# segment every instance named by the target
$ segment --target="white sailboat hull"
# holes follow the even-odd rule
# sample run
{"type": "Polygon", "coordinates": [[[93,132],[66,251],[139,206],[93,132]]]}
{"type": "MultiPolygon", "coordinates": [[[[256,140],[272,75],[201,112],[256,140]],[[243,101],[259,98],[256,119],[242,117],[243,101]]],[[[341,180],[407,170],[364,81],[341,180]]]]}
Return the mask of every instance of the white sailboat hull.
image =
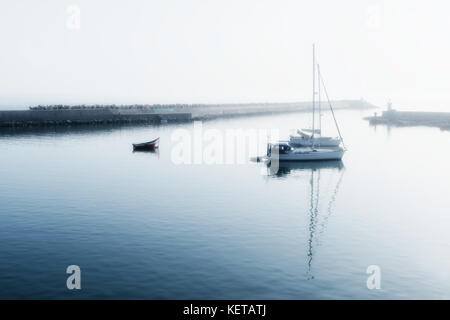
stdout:
{"type": "Polygon", "coordinates": [[[322,148],[313,150],[309,149],[297,148],[299,149],[294,149],[288,153],[272,154],[268,157],[272,160],[287,161],[306,161],[329,160],[341,160],[345,152],[344,148],[326,149],[322,148]]]}

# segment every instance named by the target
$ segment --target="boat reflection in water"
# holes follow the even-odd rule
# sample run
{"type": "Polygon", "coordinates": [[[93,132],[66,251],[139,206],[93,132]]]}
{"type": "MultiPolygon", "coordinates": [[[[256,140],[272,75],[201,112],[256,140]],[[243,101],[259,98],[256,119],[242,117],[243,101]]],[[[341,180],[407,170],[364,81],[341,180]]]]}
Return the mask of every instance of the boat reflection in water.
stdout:
{"type": "Polygon", "coordinates": [[[345,171],[342,161],[339,160],[335,161],[285,162],[280,162],[273,166],[270,162],[267,163],[268,177],[275,177],[299,176],[307,179],[299,179],[299,182],[304,183],[303,186],[307,193],[303,195],[299,194],[299,197],[306,197],[308,201],[307,205],[308,209],[308,223],[307,225],[308,233],[306,254],[307,258],[307,277],[309,280],[314,279],[312,272],[313,262],[313,258],[318,246],[320,246],[320,237],[325,231],[329,219],[333,212],[333,209],[345,171]]]}
{"type": "Polygon", "coordinates": [[[152,154],[158,156],[158,159],[160,154],[159,152],[159,148],[152,150],[132,150],[132,153],[141,154],[152,154]]]}
{"type": "Polygon", "coordinates": [[[324,161],[279,161],[277,162],[273,161],[269,161],[266,163],[268,171],[268,176],[282,176],[297,172],[311,171],[325,169],[329,169],[341,171],[344,167],[343,161],[339,160],[326,160],[324,161]]]}
{"type": "Polygon", "coordinates": [[[142,150],[138,150],[134,149],[133,148],[132,153],[137,155],[141,154],[143,156],[147,157],[147,156],[152,158],[156,157],[158,160],[160,157],[160,153],[159,148],[154,148],[156,149],[142,150]]]}

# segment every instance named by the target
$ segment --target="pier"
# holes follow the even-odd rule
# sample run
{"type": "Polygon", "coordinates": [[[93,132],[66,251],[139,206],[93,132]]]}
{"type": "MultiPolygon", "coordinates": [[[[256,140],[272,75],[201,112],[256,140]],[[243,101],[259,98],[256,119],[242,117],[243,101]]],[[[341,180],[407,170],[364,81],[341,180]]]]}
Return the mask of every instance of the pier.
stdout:
{"type": "Polygon", "coordinates": [[[438,127],[442,130],[450,130],[450,112],[425,112],[403,111],[398,111],[393,109],[389,109],[383,112],[381,116],[374,114],[374,116],[365,118],[367,121],[368,119],[371,125],[383,124],[398,126],[427,126],[438,127]]]}
{"type": "MultiPolygon", "coordinates": [[[[259,103],[237,104],[201,104],[189,105],[185,104],[163,105],[123,105],[119,106],[113,105],[79,105],[75,106],[63,105],[38,106],[32,107],[28,110],[0,111],[0,127],[21,127],[36,126],[105,124],[126,123],[150,123],[185,122],[197,120],[204,120],[225,117],[245,116],[263,114],[296,112],[309,111],[311,107],[311,102],[293,102],[291,103],[259,103]]],[[[332,102],[335,109],[367,109],[376,107],[369,103],[362,100],[341,100],[332,102]]]]}

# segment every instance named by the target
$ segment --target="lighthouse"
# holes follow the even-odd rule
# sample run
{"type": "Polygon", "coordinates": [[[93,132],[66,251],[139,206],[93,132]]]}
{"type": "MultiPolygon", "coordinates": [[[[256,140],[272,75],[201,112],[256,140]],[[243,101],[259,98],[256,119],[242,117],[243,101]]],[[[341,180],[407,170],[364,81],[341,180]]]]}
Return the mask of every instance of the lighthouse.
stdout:
{"type": "Polygon", "coordinates": [[[387,111],[392,111],[392,103],[390,99],[387,104],[387,111]]]}

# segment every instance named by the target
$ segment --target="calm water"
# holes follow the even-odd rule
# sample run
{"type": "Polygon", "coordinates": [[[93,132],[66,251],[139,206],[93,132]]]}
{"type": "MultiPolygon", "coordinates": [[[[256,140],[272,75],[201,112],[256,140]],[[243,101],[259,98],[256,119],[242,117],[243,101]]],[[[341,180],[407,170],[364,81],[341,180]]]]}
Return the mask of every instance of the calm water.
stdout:
{"type": "MultiPolygon", "coordinates": [[[[169,298],[318,299],[353,298],[385,299],[398,298],[450,298],[450,169],[450,133],[433,128],[402,128],[370,127],[360,111],[338,111],[338,116],[348,150],[341,163],[291,165],[274,174],[261,163],[226,165],[175,165],[171,159],[171,136],[176,129],[193,130],[193,124],[157,126],[80,128],[0,133],[0,298],[169,298]],[[66,290],[66,266],[78,264],[82,271],[82,290],[66,290]],[[131,143],[149,140],[161,136],[160,154],[131,152],[131,143]],[[366,285],[368,265],[378,265],[381,269],[381,290],[369,290],[366,285]]],[[[203,123],[203,130],[214,128],[222,132],[230,128],[279,128],[282,135],[288,135],[288,129],[307,125],[309,118],[305,113],[208,121],[203,123]]],[[[261,140],[258,149],[265,150],[261,140]]]]}

